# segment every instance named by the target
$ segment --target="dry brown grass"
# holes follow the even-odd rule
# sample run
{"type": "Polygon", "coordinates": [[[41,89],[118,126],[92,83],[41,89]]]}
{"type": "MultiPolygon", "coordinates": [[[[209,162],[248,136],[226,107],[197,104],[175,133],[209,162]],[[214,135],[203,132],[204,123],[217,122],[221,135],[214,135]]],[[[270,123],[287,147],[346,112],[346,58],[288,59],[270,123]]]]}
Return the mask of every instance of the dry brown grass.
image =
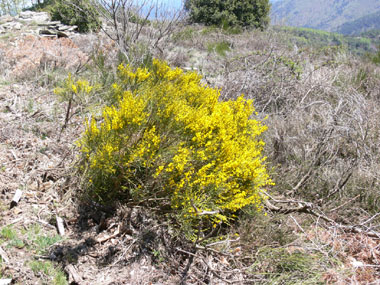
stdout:
{"type": "MultiPolygon", "coordinates": [[[[62,77],[88,62],[91,68],[83,68],[78,72],[95,80],[104,79],[113,72],[112,66],[117,62],[117,50],[114,43],[99,35],[86,35],[71,39],[48,40],[34,37],[18,38],[13,42],[18,48],[2,41],[0,45],[0,64],[3,78],[7,81],[0,88],[0,167],[5,165],[5,171],[0,172],[1,197],[6,204],[20,184],[28,188],[28,195],[22,201],[22,212],[3,210],[2,221],[15,219],[21,215],[22,223],[36,217],[46,220],[58,210],[67,222],[68,239],[51,249],[59,265],[74,264],[90,283],[118,284],[129,283],[175,284],[185,277],[189,284],[275,284],[296,284],[301,282],[337,284],[360,284],[375,283],[379,278],[379,240],[364,234],[349,233],[307,214],[281,215],[268,211],[268,215],[244,215],[221,240],[214,240],[195,249],[162,222],[162,216],[156,216],[143,207],[122,207],[116,213],[89,203],[92,212],[83,207],[75,208],[72,195],[80,191],[71,171],[75,155],[73,143],[83,130],[81,106],[75,106],[74,114],[59,143],[57,139],[64,120],[65,102],[59,103],[52,93],[52,84],[43,89],[35,79],[46,75],[46,70],[63,69],[62,77]],[[128,230],[101,243],[92,243],[95,239],[113,235],[116,229],[127,221],[132,222],[128,230]],[[107,60],[104,68],[87,59],[101,52],[107,60]],[[33,79],[23,84],[9,84],[22,79],[33,79]],[[46,173],[54,176],[51,181],[43,181],[46,173]]],[[[380,88],[380,71],[378,66],[352,57],[344,51],[332,49],[318,50],[312,48],[300,49],[290,45],[281,33],[253,31],[235,35],[212,29],[195,26],[171,42],[161,55],[175,65],[190,69],[195,68],[205,76],[205,82],[221,87],[224,100],[234,99],[242,93],[254,100],[260,118],[266,117],[267,131],[265,135],[267,160],[276,184],[269,192],[277,197],[312,202],[318,211],[339,222],[358,225],[363,230],[377,230],[380,220],[375,215],[380,204],[378,171],[380,160],[378,144],[380,132],[379,110],[380,88]],[[208,46],[221,42],[228,42],[232,48],[224,56],[208,46]]],[[[36,282],[40,279],[23,266],[16,276],[21,283],[36,282]]],[[[16,273],[17,264],[13,262],[7,272],[16,273]]],[[[93,103],[104,103],[98,94],[93,103]]],[[[19,251],[10,256],[15,260],[19,258],[19,251]]]]}
{"type": "MultiPolygon", "coordinates": [[[[196,62],[195,67],[204,74],[206,82],[221,88],[224,100],[237,98],[241,93],[254,100],[260,118],[267,118],[265,122],[268,127],[265,137],[268,166],[272,167],[272,175],[276,183],[270,192],[274,195],[288,199],[299,199],[313,203],[317,209],[336,221],[345,224],[357,224],[365,230],[378,228],[380,221],[375,215],[380,205],[380,185],[378,172],[380,159],[378,147],[380,125],[379,116],[380,102],[380,68],[364,59],[354,57],[342,48],[331,48],[317,49],[310,47],[301,49],[291,44],[283,34],[273,31],[262,32],[256,31],[231,36],[223,31],[200,27],[191,27],[191,32],[185,31],[186,37],[179,37],[176,44],[196,51],[196,61],[192,58],[180,65],[190,67],[196,62]],[[207,50],[208,42],[230,42],[233,49],[224,56],[207,50]]],[[[376,281],[378,272],[378,264],[367,260],[363,263],[368,265],[354,271],[349,280],[339,279],[343,284],[353,282],[363,283],[376,281]]],[[[336,238],[352,248],[359,248],[353,241],[361,235],[348,239],[343,234],[336,238]]],[[[367,239],[361,241],[365,246],[358,250],[364,255],[367,251],[366,246],[370,246],[371,242],[367,239]]],[[[248,223],[244,227],[254,227],[255,222],[248,223]]],[[[178,60],[173,54],[168,59],[178,60]]],[[[261,243],[257,240],[251,239],[251,243],[261,243]]],[[[352,258],[359,258],[353,253],[352,258]]]]}

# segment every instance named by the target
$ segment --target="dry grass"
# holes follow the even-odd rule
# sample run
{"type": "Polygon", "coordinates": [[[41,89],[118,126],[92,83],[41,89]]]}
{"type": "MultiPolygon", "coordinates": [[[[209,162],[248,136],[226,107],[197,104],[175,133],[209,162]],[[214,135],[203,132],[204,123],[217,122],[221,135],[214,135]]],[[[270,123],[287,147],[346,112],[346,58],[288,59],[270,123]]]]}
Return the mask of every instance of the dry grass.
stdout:
{"type": "MultiPolygon", "coordinates": [[[[360,224],[365,229],[376,229],[380,221],[376,216],[367,223],[365,222],[376,213],[380,202],[378,173],[380,157],[378,149],[379,129],[380,68],[364,59],[354,57],[341,48],[315,49],[311,47],[302,50],[288,43],[288,39],[282,34],[274,31],[260,32],[248,32],[238,35],[230,35],[222,31],[199,27],[193,27],[183,33],[188,37],[177,37],[177,45],[197,50],[197,63],[195,67],[205,75],[205,81],[222,89],[222,95],[225,100],[233,99],[243,93],[249,98],[253,98],[260,118],[267,117],[266,122],[268,129],[265,135],[267,146],[268,163],[272,168],[272,175],[276,183],[271,192],[277,196],[313,202],[318,209],[337,221],[346,224],[360,224]],[[224,57],[214,51],[207,51],[207,45],[211,42],[229,42],[232,49],[224,57]]],[[[370,266],[355,271],[350,280],[354,282],[371,282],[376,280],[376,267],[370,266]]],[[[245,224],[247,228],[254,227],[256,222],[245,224]]],[[[190,56],[187,66],[191,67],[193,60],[190,56]]],[[[170,55],[169,59],[177,60],[176,56],[170,55]]]]}
{"type": "MultiPolygon", "coordinates": [[[[176,284],[186,279],[189,284],[270,284],[360,284],[375,283],[379,278],[379,241],[366,235],[345,232],[306,214],[283,215],[268,211],[268,215],[246,213],[229,231],[224,229],[225,235],[222,240],[212,240],[195,248],[184,240],[162,221],[163,217],[143,207],[125,206],[116,211],[96,206],[86,201],[77,208],[78,178],[72,173],[75,154],[73,143],[83,130],[83,117],[92,109],[75,106],[68,126],[61,136],[60,131],[65,118],[66,102],[59,102],[52,92],[53,86],[70,71],[104,83],[111,77],[118,59],[116,46],[102,35],[87,35],[69,39],[49,40],[34,37],[18,38],[9,42],[0,41],[0,154],[1,227],[21,217],[13,226],[20,234],[22,228],[31,226],[41,220],[48,222],[58,212],[65,219],[68,233],[66,239],[50,248],[46,254],[52,257],[53,264],[64,269],[73,263],[83,279],[90,284],[145,284],[176,284]],[[20,206],[11,210],[7,209],[13,193],[20,187],[26,191],[20,206]],[[49,83],[39,79],[53,73],[55,77],[49,83]],[[127,228],[120,232],[120,226],[126,224],[127,228]]],[[[302,50],[290,45],[282,33],[253,31],[235,35],[211,28],[191,26],[175,36],[161,55],[174,65],[199,70],[209,84],[221,87],[224,100],[233,99],[243,93],[250,98],[254,98],[259,118],[266,118],[268,129],[264,138],[267,144],[266,152],[276,186],[269,192],[278,197],[313,202],[319,211],[340,222],[359,225],[363,229],[378,229],[379,219],[375,215],[380,204],[378,171],[380,158],[378,147],[380,125],[379,121],[380,75],[379,67],[360,59],[354,58],[343,50],[310,48],[302,50]],[[230,50],[219,53],[215,47],[219,43],[229,43],[230,50]]],[[[9,253],[12,261],[1,273],[5,276],[11,275],[21,284],[35,284],[47,277],[33,273],[31,268],[18,264],[17,260],[29,260],[37,256],[25,247],[9,253]]],[[[92,101],[97,107],[105,101],[101,92],[92,101]]],[[[52,226],[42,226],[44,234],[53,234],[52,226]]]]}

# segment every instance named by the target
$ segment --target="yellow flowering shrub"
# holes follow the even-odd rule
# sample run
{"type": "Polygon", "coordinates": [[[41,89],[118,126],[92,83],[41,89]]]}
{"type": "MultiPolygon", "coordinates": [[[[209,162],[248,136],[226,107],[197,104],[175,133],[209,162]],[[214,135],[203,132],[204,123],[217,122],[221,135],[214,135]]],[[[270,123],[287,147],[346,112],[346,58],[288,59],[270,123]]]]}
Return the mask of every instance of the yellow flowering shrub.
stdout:
{"type": "Polygon", "coordinates": [[[93,88],[87,80],[80,80],[74,81],[71,74],[69,74],[67,78],[65,80],[63,84],[63,87],[58,87],[54,89],[54,93],[62,97],[62,99],[66,100],[71,98],[74,94],[78,96],[82,94],[90,94],[93,89],[93,88]]]}
{"type": "Polygon", "coordinates": [[[133,199],[139,202],[149,201],[168,208],[189,225],[193,227],[201,222],[205,224],[212,225],[231,219],[236,211],[251,204],[261,208],[261,191],[272,183],[265,168],[265,157],[261,154],[265,143],[258,138],[266,128],[261,122],[252,118],[255,111],[251,100],[245,100],[242,95],[237,101],[219,102],[220,91],[209,87],[201,83],[201,77],[193,72],[184,73],[180,68],[172,69],[164,62],[154,59],[152,68],[134,70],[129,66],[120,65],[118,69],[119,82],[112,85],[112,92],[118,103],[104,108],[102,118],[86,122],[86,130],[79,143],[83,158],[83,170],[88,178],[88,186],[93,196],[104,202],[123,199],[133,199]]]}

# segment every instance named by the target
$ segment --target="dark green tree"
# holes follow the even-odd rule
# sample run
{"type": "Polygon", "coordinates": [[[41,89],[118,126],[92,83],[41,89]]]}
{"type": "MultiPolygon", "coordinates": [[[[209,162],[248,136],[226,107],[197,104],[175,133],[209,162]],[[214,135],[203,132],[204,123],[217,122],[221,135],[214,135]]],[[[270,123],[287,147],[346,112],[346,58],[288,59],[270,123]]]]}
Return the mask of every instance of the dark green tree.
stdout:
{"type": "Polygon", "coordinates": [[[65,24],[70,25],[74,25],[78,26],[78,31],[81,32],[95,31],[100,29],[100,25],[101,25],[98,12],[91,4],[90,0],[54,0],[51,9],[50,7],[50,12],[52,20],[56,20],[60,21],[65,24]]]}
{"type": "Polygon", "coordinates": [[[263,29],[268,26],[270,19],[269,20],[270,5],[269,0],[185,0],[185,8],[189,13],[190,20],[195,23],[203,23],[207,25],[230,26],[253,27],[263,29]]]}

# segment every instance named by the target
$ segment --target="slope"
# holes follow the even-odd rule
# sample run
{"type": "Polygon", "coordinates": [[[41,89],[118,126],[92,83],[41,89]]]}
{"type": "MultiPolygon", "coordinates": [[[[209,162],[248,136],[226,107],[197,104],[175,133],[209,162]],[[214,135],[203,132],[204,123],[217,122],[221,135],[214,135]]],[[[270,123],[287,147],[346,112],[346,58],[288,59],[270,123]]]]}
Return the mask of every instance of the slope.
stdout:
{"type": "Polygon", "coordinates": [[[363,32],[369,31],[372,30],[380,30],[380,11],[376,12],[362,17],[353,21],[347,22],[338,27],[337,31],[340,33],[348,35],[357,35],[363,32]]]}
{"type": "Polygon", "coordinates": [[[347,22],[353,21],[360,18],[376,12],[380,11],[380,0],[332,0],[319,0],[321,1],[313,0],[306,1],[298,0],[283,0],[272,4],[272,12],[271,16],[273,24],[284,24],[292,26],[307,27],[331,31],[337,31],[340,26],[347,22]]]}

